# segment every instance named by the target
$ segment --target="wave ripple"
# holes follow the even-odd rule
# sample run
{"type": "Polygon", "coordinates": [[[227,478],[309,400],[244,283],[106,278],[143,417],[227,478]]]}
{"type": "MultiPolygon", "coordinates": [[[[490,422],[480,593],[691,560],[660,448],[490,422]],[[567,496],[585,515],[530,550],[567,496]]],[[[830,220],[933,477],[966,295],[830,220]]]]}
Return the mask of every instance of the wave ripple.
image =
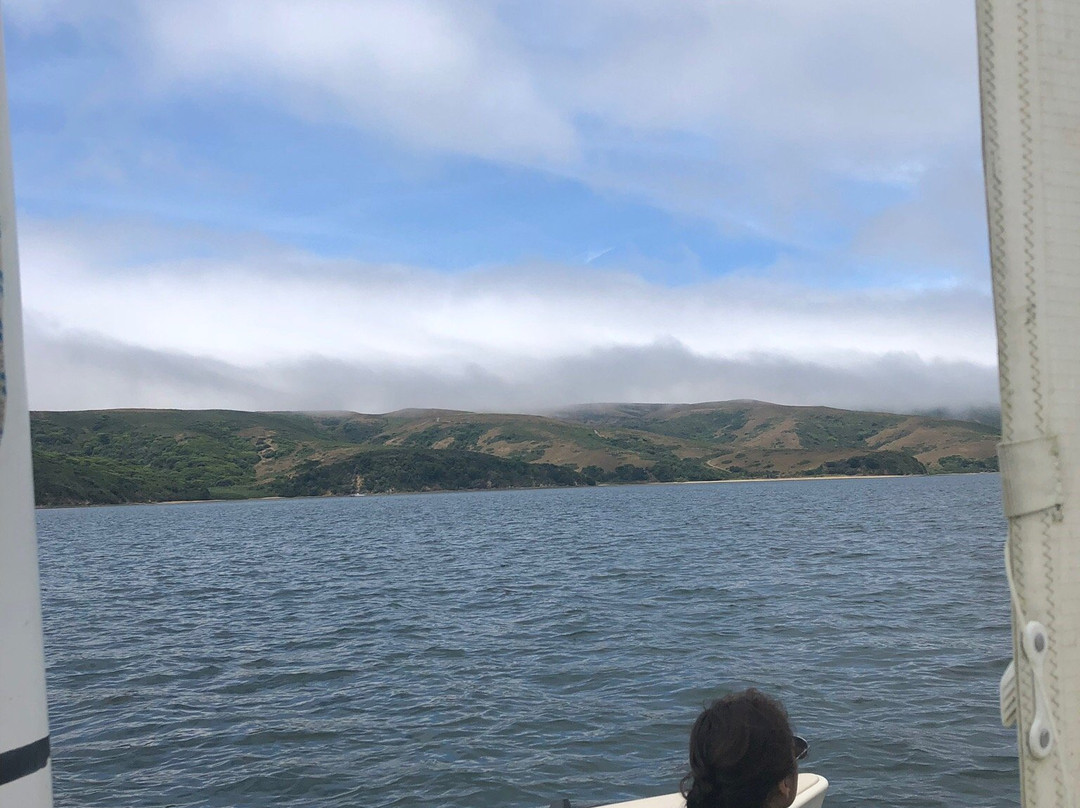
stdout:
{"type": "Polygon", "coordinates": [[[688,727],[704,702],[730,688],[754,684],[783,697],[798,729],[812,741],[811,769],[829,777],[831,807],[886,801],[893,806],[1014,806],[1018,800],[1015,736],[996,722],[996,682],[1009,657],[1008,604],[1000,551],[1004,531],[996,475],[958,477],[635,487],[51,510],[38,511],[57,805],[89,806],[540,806],[566,794],[578,805],[672,792],[683,772],[688,727]]]}

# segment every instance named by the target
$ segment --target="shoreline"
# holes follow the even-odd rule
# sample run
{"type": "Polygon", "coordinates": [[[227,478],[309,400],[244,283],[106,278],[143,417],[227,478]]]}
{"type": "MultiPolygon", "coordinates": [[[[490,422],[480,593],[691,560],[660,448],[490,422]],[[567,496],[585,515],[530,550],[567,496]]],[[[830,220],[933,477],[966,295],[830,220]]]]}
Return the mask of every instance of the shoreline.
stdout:
{"type": "Polygon", "coordinates": [[[290,497],[274,495],[259,497],[220,498],[192,500],[169,500],[140,502],[34,505],[35,511],[41,510],[80,508],[157,506],[243,502],[265,502],[269,501],[336,499],[408,495],[554,490],[565,490],[591,488],[679,485],[699,485],[820,481],[835,480],[901,479],[931,477],[964,476],[983,474],[997,474],[997,471],[978,471],[974,472],[953,472],[938,474],[828,475],[748,478],[719,480],[690,480],[663,482],[659,481],[618,483],[599,483],[594,486],[554,486],[511,488],[471,489],[454,489],[419,491],[367,492],[360,494],[338,494],[290,497]]]}

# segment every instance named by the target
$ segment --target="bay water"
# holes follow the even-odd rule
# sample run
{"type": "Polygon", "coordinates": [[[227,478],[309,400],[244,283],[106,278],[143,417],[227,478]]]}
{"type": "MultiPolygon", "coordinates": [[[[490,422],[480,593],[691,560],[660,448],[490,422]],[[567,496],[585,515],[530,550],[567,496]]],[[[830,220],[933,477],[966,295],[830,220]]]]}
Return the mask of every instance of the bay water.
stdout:
{"type": "Polygon", "coordinates": [[[641,486],[40,510],[38,520],[57,806],[545,806],[563,796],[580,806],[673,792],[684,772],[689,727],[705,701],[752,684],[780,697],[812,750],[804,767],[831,780],[826,806],[1015,806],[1018,800],[1015,734],[997,721],[997,683],[1011,652],[997,475],[641,486]]]}

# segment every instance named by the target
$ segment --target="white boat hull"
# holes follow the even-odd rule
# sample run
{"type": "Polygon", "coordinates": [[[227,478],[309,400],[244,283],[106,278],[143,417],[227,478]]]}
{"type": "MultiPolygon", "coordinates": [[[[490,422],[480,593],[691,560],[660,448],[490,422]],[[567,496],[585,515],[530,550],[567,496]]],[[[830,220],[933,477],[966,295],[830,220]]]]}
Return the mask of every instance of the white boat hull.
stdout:
{"type": "MultiPolygon", "coordinates": [[[[797,797],[790,808],[821,808],[829,785],[827,780],[822,776],[810,773],[800,773],[798,778],[797,797]]],[[[685,808],[685,801],[680,793],[675,793],[653,797],[622,802],[608,805],[600,808],[685,808]]]]}

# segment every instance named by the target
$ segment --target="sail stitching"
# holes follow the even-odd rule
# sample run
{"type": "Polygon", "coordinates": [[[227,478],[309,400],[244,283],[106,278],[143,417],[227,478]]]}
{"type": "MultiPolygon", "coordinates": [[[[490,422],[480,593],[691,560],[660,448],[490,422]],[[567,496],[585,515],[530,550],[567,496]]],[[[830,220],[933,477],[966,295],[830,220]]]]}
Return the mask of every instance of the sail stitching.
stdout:
{"type": "MultiPolygon", "coordinates": [[[[1000,290],[1007,289],[1006,239],[1007,233],[998,120],[997,44],[995,33],[995,2],[984,0],[977,5],[984,58],[980,60],[983,103],[987,109],[983,119],[984,152],[986,159],[991,272],[995,286],[1000,290]]],[[[1008,323],[1011,318],[1005,303],[1006,294],[995,294],[994,299],[998,336],[999,367],[1001,375],[1003,441],[1013,441],[1012,429],[1014,393],[1009,373],[1011,367],[1008,323]]],[[[1014,542],[1017,547],[1023,546],[1023,530],[1020,520],[1011,520],[1011,535],[1005,539],[1005,564],[1010,583],[1014,615],[1018,626],[1023,625],[1026,606],[1022,589],[1014,583],[1024,580],[1026,572],[1023,553],[1010,553],[1010,544],[1014,542]]],[[[1034,696],[1029,685],[1018,688],[1017,703],[1020,712],[1018,726],[1023,724],[1023,716],[1034,714],[1034,696]]],[[[1023,767],[1022,786],[1026,791],[1034,790],[1034,774],[1030,767],[1023,767]]]]}
{"type": "MultiPolygon", "coordinates": [[[[1020,127],[1021,189],[1025,300],[1024,313],[1030,364],[1033,412],[1037,434],[1047,435],[1042,385],[1038,331],[1038,286],[1036,276],[1035,154],[1032,94],[1032,67],[1031,63],[1032,33],[1038,35],[1039,29],[1032,30],[1033,22],[1030,17],[1034,0],[1021,0],[1018,4],[1017,29],[1018,38],[1017,57],[1018,118],[1020,127]]],[[[1051,542],[1052,513],[1043,511],[1039,519],[1041,564],[1040,577],[1044,588],[1046,609],[1044,620],[1054,636],[1056,610],[1051,542]]],[[[1055,654],[1047,656],[1045,669],[1047,694],[1053,706],[1052,714],[1060,714],[1055,654]]],[[[1060,740],[1055,756],[1059,765],[1055,768],[1054,787],[1058,804],[1066,804],[1066,774],[1063,770],[1063,758],[1060,740]]]]}
{"type": "MultiPolygon", "coordinates": [[[[986,180],[988,188],[988,207],[991,273],[996,287],[1005,288],[1005,270],[1004,257],[1006,225],[1004,211],[997,116],[996,57],[994,35],[994,6],[992,2],[979,2],[978,7],[982,35],[981,40],[987,57],[980,61],[983,102],[988,112],[984,117],[983,130],[986,180]]],[[[1007,318],[1003,295],[994,295],[995,316],[998,327],[998,352],[1002,394],[1001,399],[1003,432],[1011,429],[1012,403],[1008,339],[1005,325],[1007,318]]],[[[1003,440],[1012,440],[1012,434],[1002,434],[1003,440]]]]}
{"type": "Polygon", "coordinates": [[[1021,156],[1021,172],[1025,307],[1024,312],[1031,368],[1034,411],[1038,434],[1045,435],[1041,373],[1038,349],[1037,332],[1034,187],[1034,156],[1032,122],[1031,85],[1029,51],[1031,46],[1030,39],[1029,0],[1021,0],[1018,6],[1018,41],[1017,64],[1018,92],[1021,156]]]}

